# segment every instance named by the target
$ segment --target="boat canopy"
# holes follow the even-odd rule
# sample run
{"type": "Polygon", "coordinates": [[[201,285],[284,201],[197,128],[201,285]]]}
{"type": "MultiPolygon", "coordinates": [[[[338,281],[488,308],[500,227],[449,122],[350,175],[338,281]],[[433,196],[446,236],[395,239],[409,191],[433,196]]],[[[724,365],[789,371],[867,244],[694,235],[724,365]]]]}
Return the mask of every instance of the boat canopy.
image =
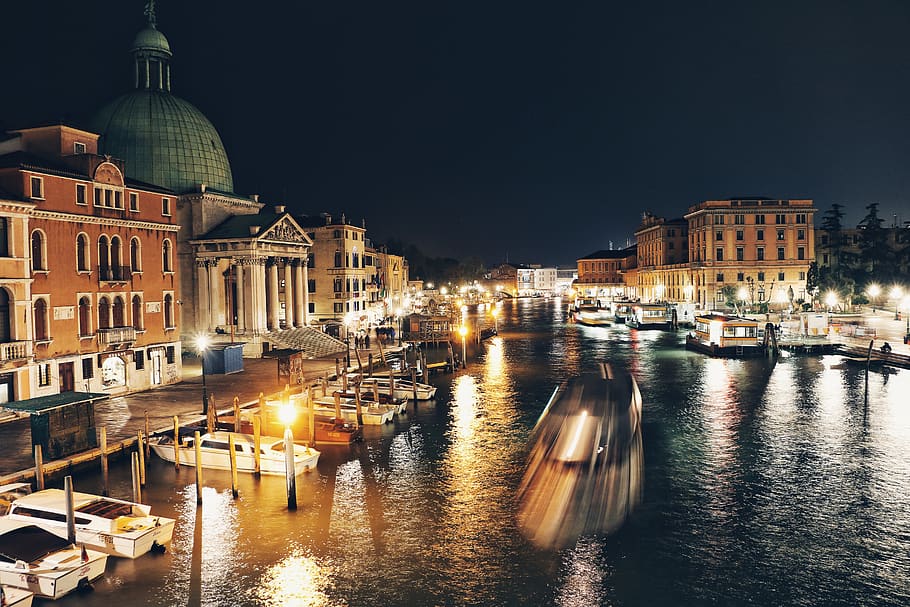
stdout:
{"type": "Polygon", "coordinates": [[[9,562],[24,561],[30,563],[37,561],[52,553],[68,548],[70,544],[67,540],[34,525],[26,525],[6,532],[0,535],[0,560],[9,562]]]}

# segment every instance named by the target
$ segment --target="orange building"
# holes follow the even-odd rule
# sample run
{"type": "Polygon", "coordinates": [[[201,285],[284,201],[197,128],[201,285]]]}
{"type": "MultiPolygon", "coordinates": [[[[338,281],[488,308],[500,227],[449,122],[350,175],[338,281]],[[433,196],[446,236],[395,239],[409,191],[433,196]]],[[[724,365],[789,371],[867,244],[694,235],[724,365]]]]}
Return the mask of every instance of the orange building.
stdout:
{"type": "Polygon", "coordinates": [[[0,260],[0,336],[4,341],[0,397],[15,400],[72,391],[120,394],[181,380],[181,353],[177,312],[178,298],[174,253],[178,228],[173,219],[176,198],[170,190],[124,178],[123,162],[97,154],[98,135],[61,125],[13,131],[0,145],[0,210],[4,217],[7,257],[0,260]]]}

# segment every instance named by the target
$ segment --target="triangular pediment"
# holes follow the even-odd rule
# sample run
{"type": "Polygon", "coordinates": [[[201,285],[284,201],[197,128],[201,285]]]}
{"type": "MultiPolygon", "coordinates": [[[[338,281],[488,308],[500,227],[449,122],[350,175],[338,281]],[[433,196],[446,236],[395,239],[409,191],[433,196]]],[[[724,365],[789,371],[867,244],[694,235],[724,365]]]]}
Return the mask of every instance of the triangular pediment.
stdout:
{"type": "Polygon", "coordinates": [[[285,215],[260,235],[257,239],[264,240],[302,245],[311,246],[312,242],[306,233],[290,215],[285,215]]]}

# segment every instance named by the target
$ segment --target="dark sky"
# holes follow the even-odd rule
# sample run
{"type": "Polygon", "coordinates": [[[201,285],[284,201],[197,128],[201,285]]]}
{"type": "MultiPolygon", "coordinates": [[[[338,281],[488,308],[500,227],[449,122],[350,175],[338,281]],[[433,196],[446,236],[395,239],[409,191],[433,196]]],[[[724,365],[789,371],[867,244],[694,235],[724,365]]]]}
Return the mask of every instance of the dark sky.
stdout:
{"type": "MultiPolygon", "coordinates": [[[[904,1],[670,2],[627,3],[595,2],[364,2],[360,0],[309,2],[225,2],[164,0],[158,3],[158,26],[171,43],[173,92],[199,107],[219,129],[232,164],[236,190],[310,214],[344,211],[351,220],[365,219],[375,241],[396,237],[419,245],[427,254],[564,265],[594,250],[627,244],[645,210],[676,218],[700,200],[733,196],[812,198],[822,213],[834,202],[847,206],[849,223],[857,223],[869,202],[878,202],[886,219],[910,220],[910,3],[904,1]]],[[[132,86],[129,51],[133,37],[144,25],[144,0],[32,1],[2,2],[3,91],[0,95],[0,127],[16,128],[57,119],[80,121],[132,86]]]]}

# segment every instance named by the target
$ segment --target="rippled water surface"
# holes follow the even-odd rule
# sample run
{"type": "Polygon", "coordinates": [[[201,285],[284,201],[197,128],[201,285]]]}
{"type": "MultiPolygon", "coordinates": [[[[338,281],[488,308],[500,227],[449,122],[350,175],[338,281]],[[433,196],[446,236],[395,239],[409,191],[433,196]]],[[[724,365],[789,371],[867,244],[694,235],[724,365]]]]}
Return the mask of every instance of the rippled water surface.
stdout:
{"type": "MultiPolygon", "coordinates": [[[[179,518],[173,544],[167,554],[111,563],[92,595],[68,597],[59,605],[293,605],[320,606],[553,605],[578,607],[596,605],[909,605],[910,594],[910,372],[870,373],[867,405],[863,372],[839,364],[838,357],[789,357],[776,362],[711,359],[683,350],[683,334],[568,325],[561,300],[507,300],[499,322],[500,334],[471,356],[466,372],[437,378],[440,389],[436,402],[422,403],[393,425],[367,428],[365,442],[351,449],[325,447],[317,471],[298,478],[299,510],[289,513],[283,479],[241,477],[240,500],[231,498],[229,474],[207,471],[202,508],[196,508],[194,472],[151,460],[147,498],[157,513],[179,518]],[[644,502],[621,530],[607,537],[583,537],[575,546],[554,553],[536,549],[517,531],[515,494],[527,456],[529,433],[556,384],[569,375],[590,371],[602,360],[630,369],[643,392],[644,502]]],[[[127,472],[119,467],[114,495],[129,495],[127,472]]],[[[97,478],[78,477],[77,489],[97,491],[97,478]]]]}

